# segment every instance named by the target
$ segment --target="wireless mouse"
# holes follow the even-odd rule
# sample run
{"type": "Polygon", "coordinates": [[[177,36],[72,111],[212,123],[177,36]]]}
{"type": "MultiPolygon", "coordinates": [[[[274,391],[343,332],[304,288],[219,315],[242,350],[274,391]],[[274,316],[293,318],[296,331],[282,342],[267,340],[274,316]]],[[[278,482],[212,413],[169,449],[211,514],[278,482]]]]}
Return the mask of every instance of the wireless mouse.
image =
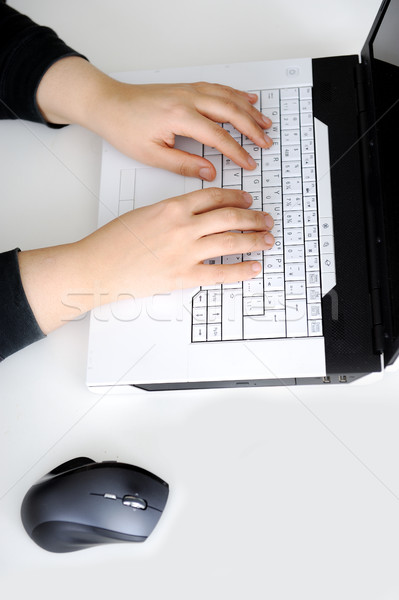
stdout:
{"type": "Polygon", "coordinates": [[[165,507],[169,492],[169,487],[167,483],[153,474],[141,468],[127,464],[115,462],[96,462],[89,458],[81,457],[67,462],[53,470],[32,486],[25,496],[21,508],[21,519],[28,534],[40,547],[53,552],[70,552],[100,544],[116,542],[144,542],[157,524],[165,507]]]}

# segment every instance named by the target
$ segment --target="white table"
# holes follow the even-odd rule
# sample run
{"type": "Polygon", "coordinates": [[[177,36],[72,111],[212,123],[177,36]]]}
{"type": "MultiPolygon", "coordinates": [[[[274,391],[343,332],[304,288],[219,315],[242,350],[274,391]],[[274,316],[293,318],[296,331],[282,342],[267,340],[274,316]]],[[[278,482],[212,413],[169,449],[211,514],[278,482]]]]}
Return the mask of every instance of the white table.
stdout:
{"type": "MultiPolygon", "coordinates": [[[[391,600],[399,595],[399,434],[398,371],[391,371],[378,381],[356,386],[204,391],[172,393],[95,396],[84,387],[88,325],[88,318],[67,326],[3,362],[0,367],[0,589],[3,598],[84,598],[198,599],[309,600],[391,600]],[[98,460],[119,460],[145,467],[170,483],[170,499],[155,531],[145,544],[118,544],[62,555],[47,553],[30,541],[22,526],[18,512],[25,493],[38,478],[62,462],[81,455],[98,460]]],[[[51,25],[66,41],[106,71],[286,57],[356,53],[361,49],[380,0],[278,0],[201,0],[147,0],[96,0],[13,0],[9,3],[43,24],[51,25]]],[[[72,241],[85,235],[95,227],[99,173],[100,139],[74,126],[56,132],[35,124],[0,122],[0,251],[19,246],[24,249],[72,241]]]]}

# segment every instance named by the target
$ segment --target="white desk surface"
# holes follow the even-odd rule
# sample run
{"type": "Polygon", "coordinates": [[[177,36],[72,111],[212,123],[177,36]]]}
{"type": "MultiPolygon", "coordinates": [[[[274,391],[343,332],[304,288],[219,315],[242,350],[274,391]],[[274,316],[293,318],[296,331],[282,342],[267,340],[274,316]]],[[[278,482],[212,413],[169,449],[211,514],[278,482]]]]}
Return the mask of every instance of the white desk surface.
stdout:
{"type": "MultiPolygon", "coordinates": [[[[0,366],[0,587],[3,598],[20,598],[24,592],[34,599],[135,597],[147,600],[163,597],[178,600],[216,599],[293,600],[390,600],[399,596],[399,434],[398,371],[386,373],[380,382],[357,386],[208,391],[131,395],[94,395],[84,388],[88,319],[68,325],[43,341],[11,357],[0,366]],[[170,498],[163,517],[145,544],[117,544],[59,556],[41,550],[26,536],[18,514],[26,490],[42,475],[65,460],[82,455],[98,460],[115,459],[148,468],[170,483],[170,498]]],[[[289,57],[357,53],[363,44],[380,0],[278,0],[203,0],[199,3],[188,0],[112,0],[10,0],[10,4],[42,23],[52,26],[65,40],[106,71],[289,57]]],[[[95,228],[99,170],[100,140],[75,126],[57,132],[35,124],[4,122],[0,124],[0,249],[37,247],[71,241],[83,236],[95,228]]]]}

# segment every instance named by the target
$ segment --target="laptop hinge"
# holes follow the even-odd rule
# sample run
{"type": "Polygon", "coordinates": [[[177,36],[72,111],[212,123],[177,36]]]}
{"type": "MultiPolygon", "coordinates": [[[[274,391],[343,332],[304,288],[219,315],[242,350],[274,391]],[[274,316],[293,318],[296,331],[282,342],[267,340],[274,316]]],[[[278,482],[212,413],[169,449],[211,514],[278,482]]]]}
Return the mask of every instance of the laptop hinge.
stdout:
{"type": "Polygon", "coordinates": [[[381,242],[376,232],[375,225],[375,216],[371,193],[372,186],[370,178],[372,161],[373,141],[370,134],[372,130],[369,125],[367,115],[367,107],[369,101],[364,67],[359,63],[355,70],[355,81],[357,93],[358,109],[358,122],[360,146],[361,168],[363,185],[366,227],[366,235],[368,252],[370,297],[372,311],[373,333],[373,343],[375,352],[381,354],[384,350],[384,330],[382,316],[381,290],[378,263],[378,247],[381,242]]]}

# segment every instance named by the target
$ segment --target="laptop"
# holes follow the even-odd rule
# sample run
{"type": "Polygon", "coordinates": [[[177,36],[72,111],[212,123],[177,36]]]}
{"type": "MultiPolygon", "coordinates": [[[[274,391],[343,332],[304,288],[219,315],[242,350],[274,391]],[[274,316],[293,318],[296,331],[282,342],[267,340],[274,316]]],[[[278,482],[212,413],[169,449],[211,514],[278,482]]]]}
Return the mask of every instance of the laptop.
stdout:
{"type": "MultiPolygon", "coordinates": [[[[262,272],[251,281],[186,289],[142,299],[127,298],[91,311],[87,373],[87,386],[96,391],[168,390],[351,382],[392,365],[399,352],[399,205],[396,186],[398,153],[394,145],[399,137],[399,0],[384,0],[360,55],[258,62],[123,73],[116,77],[129,83],[161,83],[210,81],[258,93],[258,108],[274,122],[268,133],[275,143],[267,150],[258,148],[227,123],[223,124],[257,161],[255,172],[242,170],[215,150],[187,138],[177,138],[176,146],[205,156],[216,166],[217,178],[211,185],[246,189],[255,198],[251,210],[264,209],[274,217],[274,247],[266,252],[208,258],[211,263],[256,259],[262,263],[262,272]]],[[[150,167],[131,160],[104,142],[103,149],[98,226],[130,210],[203,187],[209,184],[150,167]]]]}

